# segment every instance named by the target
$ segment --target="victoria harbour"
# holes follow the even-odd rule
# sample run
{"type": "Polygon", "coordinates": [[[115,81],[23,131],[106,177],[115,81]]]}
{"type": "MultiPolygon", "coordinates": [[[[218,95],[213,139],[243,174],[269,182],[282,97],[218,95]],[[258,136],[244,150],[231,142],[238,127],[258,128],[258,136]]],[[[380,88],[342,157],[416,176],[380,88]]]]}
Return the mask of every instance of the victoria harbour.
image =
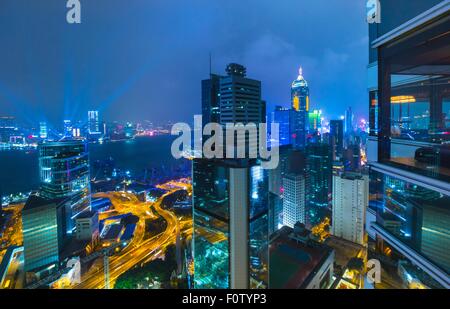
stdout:
{"type": "MultiPolygon", "coordinates": [[[[147,179],[150,183],[152,174],[156,181],[160,178],[176,176],[182,176],[190,169],[185,160],[176,160],[170,154],[170,147],[175,137],[168,135],[159,135],[161,136],[143,137],[138,137],[134,139],[110,142],[106,142],[102,144],[92,142],[89,146],[90,153],[91,171],[92,175],[96,175],[98,171],[96,168],[100,162],[108,162],[111,158],[114,165],[112,168],[125,173],[128,171],[130,177],[138,179],[147,179]]],[[[22,192],[30,192],[39,188],[39,179],[38,154],[37,150],[9,150],[5,151],[0,151],[0,167],[4,172],[0,173],[0,190],[4,195],[15,194],[22,192]]]]}

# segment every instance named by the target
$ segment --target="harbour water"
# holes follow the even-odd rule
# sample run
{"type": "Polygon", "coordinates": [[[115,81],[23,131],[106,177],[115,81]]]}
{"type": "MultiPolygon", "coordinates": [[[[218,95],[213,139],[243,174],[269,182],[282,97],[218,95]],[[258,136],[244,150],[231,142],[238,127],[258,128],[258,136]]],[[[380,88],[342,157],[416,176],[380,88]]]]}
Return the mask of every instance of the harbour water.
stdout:
{"type": "MultiPolygon", "coordinates": [[[[175,160],[171,154],[171,146],[172,142],[175,137],[168,135],[162,135],[151,137],[141,137],[131,140],[103,143],[105,144],[90,144],[89,148],[91,167],[91,177],[95,177],[98,174],[94,167],[96,162],[99,162],[112,159],[115,168],[119,170],[129,172],[132,178],[143,178],[150,170],[159,174],[164,173],[168,176],[174,176],[182,170],[187,169],[186,160],[175,160]]],[[[14,150],[10,151],[0,151],[0,192],[4,195],[30,191],[38,189],[39,185],[38,155],[37,150],[27,151],[14,150]]]]}

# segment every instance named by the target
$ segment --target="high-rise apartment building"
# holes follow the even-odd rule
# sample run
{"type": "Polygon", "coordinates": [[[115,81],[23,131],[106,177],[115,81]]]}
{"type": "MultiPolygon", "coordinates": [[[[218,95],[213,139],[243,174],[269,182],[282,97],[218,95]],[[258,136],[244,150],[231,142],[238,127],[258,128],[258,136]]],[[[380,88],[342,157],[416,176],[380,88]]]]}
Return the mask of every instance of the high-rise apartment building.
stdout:
{"type": "Polygon", "coordinates": [[[364,245],[365,233],[365,217],[368,204],[369,188],[369,183],[368,176],[357,174],[345,173],[340,175],[333,175],[333,196],[332,229],[332,233],[334,236],[342,238],[361,245],[364,245]]]}
{"type": "Polygon", "coordinates": [[[307,198],[307,182],[306,161],[304,153],[296,149],[289,154],[289,164],[287,173],[283,177],[282,183],[283,189],[283,225],[293,228],[297,222],[304,224],[306,223],[306,215],[308,199],[307,198]]]}
{"type": "Polygon", "coordinates": [[[409,286],[408,278],[420,278],[421,284],[427,287],[450,288],[450,207],[450,150],[448,146],[450,139],[450,70],[450,32],[450,1],[430,0],[425,1],[403,0],[392,1],[381,0],[382,23],[369,25],[370,45],[368,75],[370,126],[367,156],[371,169],[371,197],[369,212],[375,220],[370,225],[380,253],[405,266],[409,273],[405,278],[405,285],[409,286]]]}

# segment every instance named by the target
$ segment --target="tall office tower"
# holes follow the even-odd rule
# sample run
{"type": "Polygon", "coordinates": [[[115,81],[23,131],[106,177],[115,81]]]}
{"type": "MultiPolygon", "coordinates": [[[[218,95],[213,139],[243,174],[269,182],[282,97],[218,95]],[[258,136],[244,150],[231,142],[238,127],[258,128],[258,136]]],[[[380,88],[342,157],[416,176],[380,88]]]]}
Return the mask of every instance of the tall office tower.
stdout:
{"type": "Polygon", "coordinates": [[[72,124],[71,120],[65,120],[63,121],[64,123],[64,133],[63,133],[65,137],[71,137],[72,135],[72,124]]]}
{"type": "Polygon", "coordinates": [[[39,137],[42,139],[46,139],[48,138],[48,134],[47,123],[45,122],[40,122],[39,125],[39,137]]]}
{"type": "Polygon", "coordinates": [[[309,143],[306,148],[308,181],[307,188],[308,202],[306,224],[311,227],[316,225],[323,221],[326,218],[331,219],[331,208],[330,208],[332,184],[332,171],[331,148],[329,144],[318,142],[318,143],[309,143]]]}
{"type": "Polygon", "coordinates": [[[241,123],[246,124],[252,122],[258,124],[264,122],[266,117],[263,103],[261,99],[261,82],[253,79],[246,78],[246,68],[241,65],[232,63],[226,67],[227,76],[220,78],[220,124],[233,123],[241,123]]]}
{"type": "Polygon", "coordinates": [[[349,107],[346,111],[345,113],[345,117],[344,130],[345,135],[350,135],[354,130],[354,114],[351,107],[349,107]]]}
{"type": "Polygon", "coordinates": [[[24,207],[22,215],[22,225],[24,250],[25,272],[35,272],[42,271],[47,267],[58,264],[60,259],[60,254],[63,248],[65,240],[64,233],[65,219],[64,221],[65,212],[70,209],[70,204],[63,199],[50,200],[42,197],[36,194],[31,194],[24,207]]]}
{"type": "MultiPolygon", "coordinates": [[[[287,145],[289,145],[291,141],[290,134],[290,113],[291,113],[290,109],[280,106],[276,106],[274,111],[272,112],[271,123],[278,123],[279,125],[279,136],[278,141],[280,146],[287,145]]],[[[278,137],[274,136],[270,138],[273,139],[278,139],[276,138],[278,137]]]]}
{"type": "Polygon", "coordinates": [[[220,123],[220,82],[221,76],[214,74],[210,74],[210,78],[202,81],[201,88],[202,86],[202,113],[203,127],[208,123],[220,123]]]}
{"type": "Polygon", "coordinates": [[[98,111],[88,111],[88,133],[91,134],[97,134],[101,133],[100,128],[99,115],[98,111]]]}
{"type": "Polygon", "coordinates": [[[320,110],[315,110],[308,114],[309,126],[309,133],[313,134],[317,134],[321,128],[322,116],[322,111],[320,110]]]}
{"type": "Polygon", "coordinates": [[[343,129],[344,124],[342,120],[331,120],[330,123],[330,139],[329,141],[332,148],[332,157],[333,161],[336,161],[342,158],[344,146],[344,127],[343,129]]]}
{"type": "Polygon", "coordinates": [[[193,239],[195,274],[195,288],[251,288],[267,286],[268,219],[267,172],[256,163],[243,160],[223,160],[193,159],[193,190],[194,232],[193,239]]]}
{"type": "Polygon", "coordinates": [[[40,195],[45,198],[50,199],[70,198],[71,208],[66,215],[66,228],[65,233],[71,234],[75,227],[74,220],[80,213],[90,210],[90,187],[89,164],[88,146],[85,140],[65,140],[57,142],[45,142],[39,145],[39,151],[40,189],[40,195]]]}
{"type": "Polygon", "coordinates": [[[305,224],[306,222],[306,208],[308,201],[306,193],[307,184],[306,161],[304,152],[297,150],[291,152],[289,156],[288,171],[283,177],[282,183],[283,187],[283,225],[288,226],[292,228],[298,222],[305,224]]]}
{"type": "Polygon", "coordinates": [[[388,252],[402,263],[407,273],[403,278],[405,286],[411,286],[411,278],[417,278],[424,287],[450,288],[450,257],[449,253],[450,225],[450,150],[448,144],[450,140],[450,81],[449,60],[450,38],[449,1],[437,0],[420,1],[402,0],[393,1],[381,0],[383,23],[369,25],[370,47],[368,73],[369,91],[368,100],[370,115],[370,135],[368,140],[367,159],[371,167],[372,191],[369,211],[376,219],[370,224],[377,242],[377,249],[382,254],[388,252]]]}
{"type": "MultiPolygon", "coordinates": [[[[229,160],[193,159],[193,190],[194,232],[193,240],[195,273],[195,288],[254,288],[267,286],[268,240],[268,182],[267,171],[262,169],[258,160],[239,159],[229,160]]],[[[247,124],[251,122],[257,125],[265,120],[265,104],[261,100],[261,82],[246,78],[246,68],[237,64],[231,64],[226,67],[227,75],[219,79],[219,123],[224,125],[228,123],[238,123],[247,124]]],[[[213,115],[206,107],[202,113],[213,115]]]]}
{"type": "Polygon", "coordinates": [[[301,67],[299,70],[299,75],[296,80],[292,82],[291,89],[291,99],[292,107],[290,119],[291,123],[290,127],[291,131],[292,145],[297,149],[303,149],[306,144],[306,138],[309,128],[309,89],[307,81],[303,78],[303,71],[301,67]]]}
{"type": "Polygon", "coordinates": [[[333,175],[333,202],[332,225],[332,235],[363,245],[364,245],[365,227],[365,217],[368,204],[369,188],[369,181],[368,176],[364,176],[354,173],[344,173],[340,175],[333,175]]]}
{"type": "Polygon", "coordinates": [[[269,234],[271,234],[279,229],[283,224],[283,197],[284,193],[283,182],[283,177],[288,173],[289,161],[289,156],[292,150],[291,145],[285,145],[279,147],[279,162],[278,166],[274,169],[268,170],[269,206],[269,234]]]}
{"type": "MultiPolygon", "coordinates": [[[[240,123],[246,125],[250,123],[258,124],[266,122],[265,106],[265,102],[261,100],[261,81],[246,78],[246,68],[241,65],[232,63],[227,66],[226,70],[227,76],[220,77],[220,101],[219,105],[220,117],[220,124],[224,127],[227,123],[236,124],[240,123]]],[[[235,133],[235,146],[241,143],[245,143],[247,151],[249,148],[258,149],[258,140],[250,139],[250,134],[246,134],[245,141],[235,133]]],[[[258,132],[262,134],[267,134],[267,132],[258,132]]],[[[237,155],[237,151],[235,147],[235,156],[237,155]]]]}

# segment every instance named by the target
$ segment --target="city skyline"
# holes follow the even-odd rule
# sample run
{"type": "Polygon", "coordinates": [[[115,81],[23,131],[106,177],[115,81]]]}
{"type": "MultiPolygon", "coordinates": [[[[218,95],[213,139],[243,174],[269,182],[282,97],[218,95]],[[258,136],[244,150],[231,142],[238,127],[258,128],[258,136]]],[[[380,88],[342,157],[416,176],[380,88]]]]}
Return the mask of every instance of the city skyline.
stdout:
{"type": "Polygon", "coordinates": [[[340,105],[353,106],[357,115],[367,117],[367,112],[364,103],[366,94],[365,83],[360,77],[365,71],[368,39],[364,19],[365,5],[359,1],[344,4],[337,1],[327,2],[327,7],[320,3],[288,1],[277,6],[278,14],[267,15],[266,9],[270,4],[264,1],[246,2],[242,10],[234,10],[236,2],[221,4],[205,1],[196,1],[193,5],[180,6],[171,1],[162,3],[138,1],[124,8],[120,1],[109,1],[107,7],[82,2],[83,23],[69,26],[65,21],[66,7],[56,0],[38,4],[21,1],[2,1],[0,41],[10,49],[0,52],[0,109],[4,115],[11,115],[29,125],[36,119],[58,125],[64,119],[85,119],[85,111],[98,109],[105,119],[123,121],[163,120],[186,121],[202,110],[197,80],[208,78],[210,54],[212,59],[212,72],[222,72],[227,63],[235,62],[244,64],[262,84],[269,111],[277,105],[291,106],[289,83],[296,78],[299,66],[304,67],[304,74],[311,86],[311,109],[321,109],[332,118],[338,118],[342,113],[340,105]],[[309,17],[319,13],[336,19],[334,34],[329,32],[329,25],[309,17]],[[301,29],[312,24],[320,36],[315,36],[301,29]],[[246,7],[253,9],[252,18],[242,18],[246,7]],[[204,25],[194,21],[196,15],[204,19],[204,25]],[[169,105],[177,108],[169,110],[160,107],[169,105]],[[25,66],[18,62],[21,58],[30,65],[25,66]],[[299,28],[298,33],[286,30],[299,28]],[[346,34],[344,39],[335,33],[346,34]],[[129,22],[129,16],[133,16],[133,22],[129,22]],[[128,44],[116,44],[126,40],[128,44]],[[353,27],[356,22],[362,27],[353,27]],[[18,12],[10,15],[4,12],[18,12]],[[158,30],[164,28],[164,35],[158,30]]]}
{"type": "Polygon", "coordinates": [[[273,2],[268,0],[226,1],[195,0],[177,5],[171,0],[139,0],[124,6],[117,0],[108,0],[108,8],[93,0],[49,0],[42,5],[25,4],[25,0],[5,0],[0,5],[0,43],[8,46],[0,51],[0,265],[0,289],[171,289],[175,295],[163,303],[180,300],[175,291],[184,290],[181,303],[229,303],[229,296],[240,296],[240,302],[257,304],[257,297],[274,302],[272,289],[450,289],[450,30],[450,0],[407,0],[327,1],[328,7],[318,8],[326,0],[273,2]],[[221,298],[214,294],[223,289],[253,289],[252,294],[229,292],[221,298]],[[12,20],[3,13],[21,8],[25,13],[12,20]],[[2,25],[19,25],[7,32],[2,25]]]}

